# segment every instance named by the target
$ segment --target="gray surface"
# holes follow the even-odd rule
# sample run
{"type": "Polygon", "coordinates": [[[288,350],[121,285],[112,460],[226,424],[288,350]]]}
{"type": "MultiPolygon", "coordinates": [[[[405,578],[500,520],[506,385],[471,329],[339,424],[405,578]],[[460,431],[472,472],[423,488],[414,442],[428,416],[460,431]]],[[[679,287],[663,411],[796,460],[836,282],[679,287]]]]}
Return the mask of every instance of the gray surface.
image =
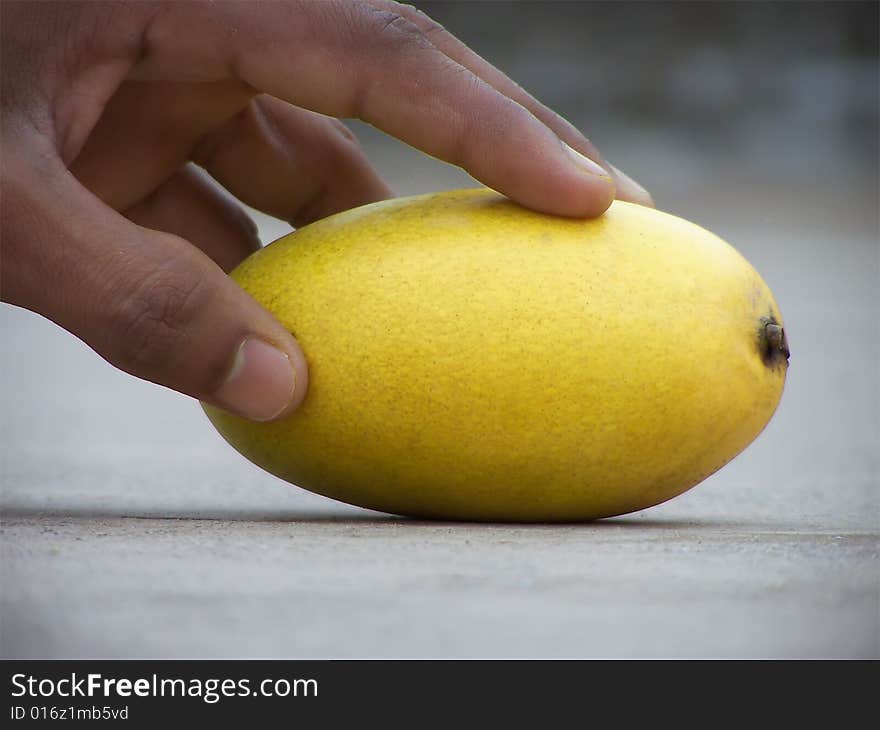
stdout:
{"type": "MultiPolygon", "coordinates": [[[[222,443],[194,402],[113,370],[82,344],[34,314],[0,307],[2,450],[2,595],[0,599],[0,653],[5,656],[251,656],[328,657],[402,656],[880,656],[880,607],[878,461],[880,443],[876,55],[843,59],[838,45],[792,42],[789,53],[810,56],[805,64],[733,54],[719,36],[703,46],[674,35],[651,66],[652,82],[668,81],[668,94],[654,93],[652,103],[668,111],[689,104],[680,117],[656,115],[652,122],[622,107],[611,92],[639,79],[615,53],[614,23],[596,26],[601,65],[574,64],[567,54],[588,47],[572,21],[551,42],[515,42],[484,19],[465,34],[473,43],[499,33],[497,59],[595,135],[610,158],[650,185],[662,207],[697,221],[736,244],[763,275],[780,302],[793,348],[792,365],[781,407],[763,435],[736,460],[688,494],[645,512],[592,525],[522,526],[419,523],[363,511],[303,492],[262,473],[222,443]],[[753,70],[763,86],[760,105],[743,97],[753,70]],[[601,89],[603,106],[590,107],[577,85],[601,89]],[[717,118],[736,112],[738,120],[700,135],[717,118]],[[535,55],[546,59],[543,74],[527,63],[535,55]],[[613,86],[600,82],[612,69],[620,73],[613,86]],[[705,77],[707,94],[689,92],[705,77]]],[[[400,194],[467,185],[467,177],[358,127],[370,153],[400,194]]],[[[749,42],[781,54],[785,46],[769,21],[758,18],[749,42]]],[[[780,22],[786,33],[811,33],[824,41],[842,37],[831,16],[823,25],[780,22]]],[[[259,218],[265,241],[286,231],[281,223],[259,218]]],[[[453,28],[462,6],[451,7],[447,21],[453,28]]]]}

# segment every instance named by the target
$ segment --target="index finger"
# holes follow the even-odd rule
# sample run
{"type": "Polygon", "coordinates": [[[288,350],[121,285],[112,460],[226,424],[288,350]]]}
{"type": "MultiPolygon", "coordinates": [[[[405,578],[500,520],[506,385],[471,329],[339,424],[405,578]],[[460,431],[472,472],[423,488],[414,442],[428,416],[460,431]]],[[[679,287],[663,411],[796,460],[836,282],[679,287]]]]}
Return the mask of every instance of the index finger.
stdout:
{"type": "Polygon", "coordinates": [[[563,117],[539,101],[505,74],[475,52],[425,13],[413,6],[390,0],[367,0],[370,4],[401,15],[416,25],[435,47],[488,83],[498,91],[522,105],[566,143],[606,169],[615,181],[617,198],[653,207],[653,199],[645,189],[631,178],[607,162],[593,143],[563,117]]]}
{"type": "Polygon", "coordinates": [[[524,205],[545,212],[570,216],[599,216],[614,200],[614,185],[607,171],[570,147],[520,103],[509,98],[435,47],[416,25],[397,14],[360,2],[286,2],[171,3],[156,13],[145,33],[145,52],[135,71],[141,76],[199,81],[238,78],[256,89],[317,112],[338,117],[357,117],[441,160],[463,167],[476,179],[524,205]],[[179,29],[188,28],[184,42],[179,29]]]}

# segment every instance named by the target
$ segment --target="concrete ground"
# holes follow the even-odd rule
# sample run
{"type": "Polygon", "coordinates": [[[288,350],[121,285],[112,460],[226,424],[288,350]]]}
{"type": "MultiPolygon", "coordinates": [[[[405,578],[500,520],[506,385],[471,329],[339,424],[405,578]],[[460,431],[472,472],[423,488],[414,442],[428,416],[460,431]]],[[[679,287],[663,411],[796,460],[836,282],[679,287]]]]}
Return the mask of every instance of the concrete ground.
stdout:
{"type": "MultiPolygon", "coordinates": [[[[880,657],[880,606],[878,466],[878,267],[876,178],[864,177],[854,184],[847,169],[826,169],[821,179],[779,185],[729,170],[722,184],[688,182],[652,173],[647,151],[642,159],[662,207],[685,214],[719,233],[743,251],[773,288],[786,319],[793,355],[787,388],[776,416],[760,438],[730,465],[682,497],[641,513],[593,524],[556,526],[477,525],[415,522],[349,507],[299,490],[259,471],[224,444],[193,401],[115,371],[71,336],[28,312],[0,308],[2,339],[2,581],[0,654],[15,657],[880,657]]],[[[402,192],[417,192],[467,183],[456,171],[403,152],[387,157],[385,170],[402,192]]],[[[280,223],[259,219],[266,241],[284,231],[280,223]]]]}

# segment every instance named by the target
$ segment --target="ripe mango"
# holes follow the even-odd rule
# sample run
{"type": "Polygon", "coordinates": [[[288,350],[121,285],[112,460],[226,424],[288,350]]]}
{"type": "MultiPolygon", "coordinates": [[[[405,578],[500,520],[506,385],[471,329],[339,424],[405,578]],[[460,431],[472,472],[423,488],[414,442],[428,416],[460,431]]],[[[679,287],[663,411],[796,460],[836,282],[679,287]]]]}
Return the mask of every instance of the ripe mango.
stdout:
{"type": "Polygon", "coordinates": [[[655,505],[686,491],[731,460],[758,435],[777,408],[786,376],[788,351],[781,315],[769,289],[745,259],[724,241],[694,224],[665,213],[619,201],[595,220],[564,219],[527,210],[484,188],[379,202],[333,216],[302,228],[249,257],[231,275],[278,318],[300,341],[310,366],[310,390],[300,410],[278,423],[252,423],[206,405],[208,418],[231,445],[262,468],[301,487],[352,504],[393,513],[429,518],[511,521],[581,521],[625,513],[655,505]]]}

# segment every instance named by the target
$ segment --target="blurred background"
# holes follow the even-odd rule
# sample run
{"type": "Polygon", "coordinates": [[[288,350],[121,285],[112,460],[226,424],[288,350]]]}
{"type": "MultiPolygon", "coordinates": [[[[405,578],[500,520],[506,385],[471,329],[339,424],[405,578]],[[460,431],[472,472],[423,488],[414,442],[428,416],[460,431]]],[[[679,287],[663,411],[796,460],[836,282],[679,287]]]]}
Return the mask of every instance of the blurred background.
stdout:
{"type": "MultiPolygon", "coordinates": [[[[4,305],[0,310],[2,332],[2,600],[0,652],[5,656],[880,656],[880,576],[878,571],[880,415],[880,231],[878,227],[878,3],[440,2],[417,5],[586,133],[609,160],[650,189],[660,208],[699,222],[737,247],[761,273],[780,302],[793,354],[787,385],[778,413],[759,439],[731,464],[687,494],[644,513],[591,525],[513,527],[417,523],[358,510],[303,492],[258,471],[220,441],[194,402],[115,371],[81,343],[35,315],[4,305]]],[[[351,122],[369,155],[399,195],[468,186],[469,177],[360,123],[351,122]]],[[[255,213],[265,243],[290,230],[285,224],[255,213]]]]}

